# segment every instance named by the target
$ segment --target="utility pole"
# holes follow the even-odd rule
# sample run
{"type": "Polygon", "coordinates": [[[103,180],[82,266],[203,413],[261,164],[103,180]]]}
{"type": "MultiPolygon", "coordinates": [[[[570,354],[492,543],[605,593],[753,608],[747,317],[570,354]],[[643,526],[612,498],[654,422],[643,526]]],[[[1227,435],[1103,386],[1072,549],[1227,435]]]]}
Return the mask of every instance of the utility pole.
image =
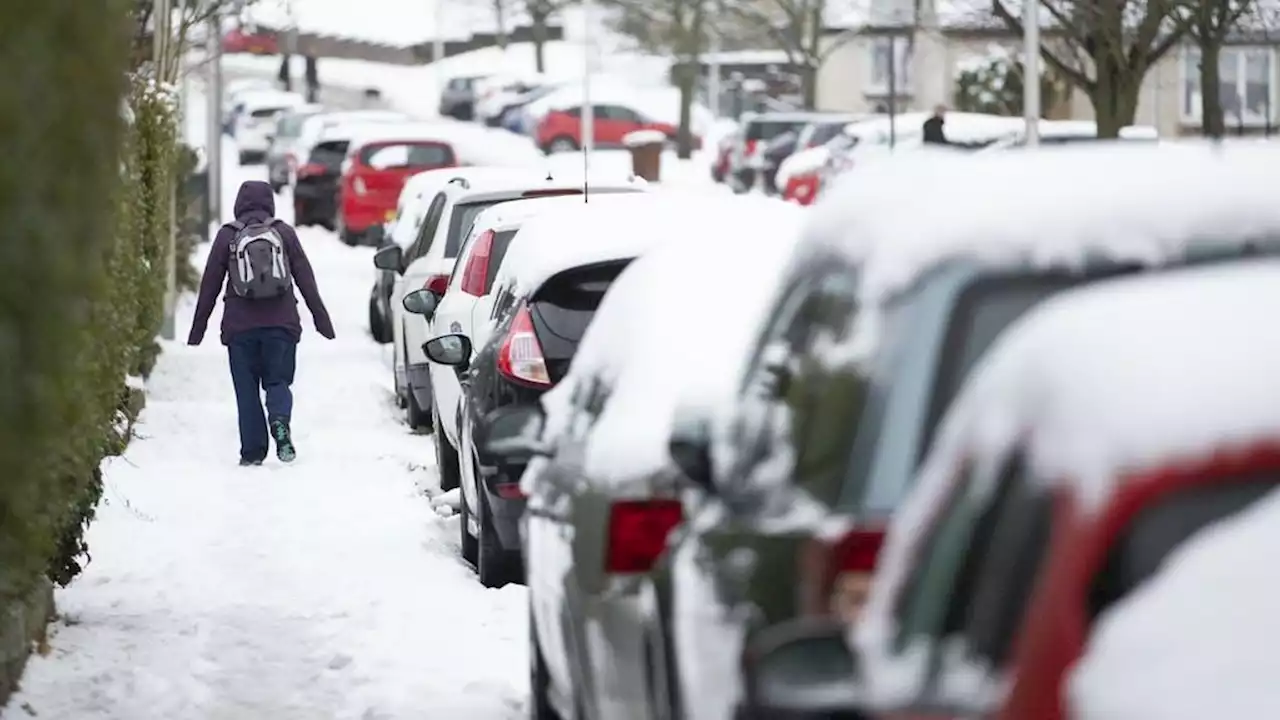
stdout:
{"type": "Polygon", "coordinates": [[[1041,113],[1041,88],[1040,53],[1039,0],[1024,0],[1022,15],[1024,27],[1023,89],[1026,147],[1035,147],[1039,145],[1039,128],[1038,123],[1041,113]]]}
{"type": "Polygon", "coordinates": [[[708,58],[708,72],[707,83],[708,105],[713,111],[714,116],[718,118],[722,116],[721,89],[721,39],[718,32],[712,32],[711,37],[711,51],[708,58]]]}
{"type": "MultiPolygon", "coordinates": [[[[176,265],[174,256],[176,251],[175,188],[169,186],[167,202],[169,206],[166,261],[166,288],[163,304],[163,316],[161,328],[161,337],[166,340],[173,340],[175,336],[175,309],[176,265]]],[[[171,0],[153,0],[154,6],[153,48],[156,82],[164,82],[173,76],[168,65],[173,55],[170,50],[173,35],[171,17],[171,0]]],[[[177,124],[181,128],[181,97],[177,114],[177,124]]],[[[178,13],[181,20],[182,11],[178,13]]],[[[181,179],[174,178],[175,183],[181,179]]]]}
{"type": "Polygon", "coordinates": [[[221,219],[222,181],[221,173],[222,165],[222,76],[220,64],[221,42],[220,22],[215,12],[210,18],[206,36],[206,66],[207,72],[206,95],[208,117],[206,147],[207,204],[209,210],[206,232],[210,232],[212,226],[219,223],[221,219]]]}

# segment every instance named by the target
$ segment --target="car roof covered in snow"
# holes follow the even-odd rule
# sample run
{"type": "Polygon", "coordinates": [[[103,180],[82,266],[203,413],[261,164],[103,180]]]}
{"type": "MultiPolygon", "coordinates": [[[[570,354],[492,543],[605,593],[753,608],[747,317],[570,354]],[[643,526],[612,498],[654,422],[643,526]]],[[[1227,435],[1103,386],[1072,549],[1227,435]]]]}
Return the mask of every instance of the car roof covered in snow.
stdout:
{"type": "MultiPolygon", "coordinates": [[[[449,187],[458,204],[491,201],[513,193],[535,193],[539,191],[576,190],[583,188],[582,174],[564,173],[553,174],[549,171],[529,171],[522,168],[509,172],[501,172],[482,176],[465,184],[449,187]]],[[[589,175],[589,188],[614,191],[623,190],[645,191],[650,188],[643,179],[630,176],[623,176],[616,173],[594,172],[589,175]]],[[[582,203],[582,195],[576,195],[577,202],[582,203]]]]}
{"type": "MultiPolygon", "coordinates": [[[[952,477],[963,460],[983,469],[1018,447],[1033,477],[1068,490],[1086,513],[1099,511],[1126,477],[1179,463],[1202,461],[1214,453],[1280,439],[1280,338],[1274,310],[1280,303],[1280,258],[1266,257],[1118,278],[1063,292],[1030,311],[1001,335],[961,389],[939,427],[937,439],[919,471],[914,489],[895,515],[877,572],[877,583],[856,635],[873,695],[884,702],[896,699],[895,672],[881,669],[907,661],[907,655],[887,651],[893,644],[892,604],[927,521],[949,500],[952,477]]],[[[990,482],[967,489],[974,496],[983,497],[994,490],[990,482]]],[[[996,473],[979,473],[977,477],[990,481],[996,473]]]]}
{"type": "Polygon", "coordinates": [[[494,165],[510,167],[543,168],[548,164],[545,155],[527,138],[507,131],[483,127],[473,123],[449,120],[370,124],[353,136],[349,152],[354,152],[361,146],[380,141],[437,141],[451,144],[460,162],[469,165],[494,165]]]}
{"type": "Polygon", "coordinates": [[[671,196],[646,209],[647,198],[620,213],[614,225],[648,241],[659,237],[662,243],[645,250],[611,286],[586,333],[564,381],[543,397],[549,434],[564,426],[575,385],[604,381],[610,396],[592,429],[585,460],[588,476],[616,483],[642,479],[671,467],[667,444],[678,408],[714,409],[733,394],[764,315],[772,303],[781,268],[798,240],[805,211],[796,206],[752,197],[722,195],[668,208],[671,196]]]}
{"type": "Polygon", "coordinates": [[[1073,717],[1085,720],[1198,720],[1209,717],[1280,718],[1280,694],[1275,690],[1274,651],[1280,640],[1280,580],[1267,571],[1280,551],[1280,493],[1272,492],[1239,514],[1203,530],[1171,553],[1157,574],[1103,614],[1095,624],[1086,652],[1068,677],[1065,689],[1073,717]]]}
{"type": "Polygon", "coordinates": [[[861,265],[860,292],[865,305],[880,305],[932,268],[958,257],[996,267],[1043,266],[1074,267],[1093,255],[1156,265],[1175,260],[1201,244],[1238,245],[1247,240],[1280,236],[1280,148],[1259,144],[1220,147],[1196,143],[1104,143],[1012,153],[913,152],[845,173],[813,207],[802,252],[838,252],[861,265]]]}

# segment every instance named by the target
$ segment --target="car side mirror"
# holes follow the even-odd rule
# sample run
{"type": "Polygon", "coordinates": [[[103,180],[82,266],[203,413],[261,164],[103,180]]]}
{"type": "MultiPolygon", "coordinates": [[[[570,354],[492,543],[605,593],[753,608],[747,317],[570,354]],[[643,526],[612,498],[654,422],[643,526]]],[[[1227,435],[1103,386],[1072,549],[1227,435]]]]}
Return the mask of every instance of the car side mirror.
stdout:
{"type": "Polygon", "coordinates": [[[668,451],[675,464],[692,484],[706,491],[713,491],[712,478],[712,467],[710,455],[710,424],[704,411],[681,405],[676,411],[668,444],[668,451]]]}
{"type": "Polygon", "coordinates": [[[373,257],[373,262],[376,268],[380,270],[402,274],[404,269],[403,264],[403,249],[397,245],[389,245],[378,250],[373,257]]]}
{"type": "Polygon", "coordinates": [[[536,457],[546,457],[554,454],[553,448],[540,440],[544,419],[541,408],[535,405],[515,405],[498,408],[485,416],[480,437],[475,438],[484,453],[508,464],[526,463],[536,457]]]}
{"type": "Polygon", "coordinates": [[[809,718],[816,720],[834,717],[849,718],[863,717],[864,693],[859,678],[856,656],[847,639],[848,626],[834,619],[808,617],[789,621],[760,630],[749,642],[743,656],[746,717],[752,720],[783,717],[798,720],[809,718]]]}
{"type": "Polygon", "coordinates": [[[409,313],[421,315],[429,320],[437,307],[439,299],[434,293],[425,289],[419,289],[405,295],[402,300],[403,307],[409,313]]]}
{"type": "MultiPolygon", "coordinates": [[[[436,337],[424,343],[422,347],[424,353],[429,360],[438,364],[452,366],[460,371],[465,371],[469,365],[472,351],[472,343],[466,335],[455,333],[436,337]]],[[[415,292],[425,293],[425,290],[415,292]]]]}

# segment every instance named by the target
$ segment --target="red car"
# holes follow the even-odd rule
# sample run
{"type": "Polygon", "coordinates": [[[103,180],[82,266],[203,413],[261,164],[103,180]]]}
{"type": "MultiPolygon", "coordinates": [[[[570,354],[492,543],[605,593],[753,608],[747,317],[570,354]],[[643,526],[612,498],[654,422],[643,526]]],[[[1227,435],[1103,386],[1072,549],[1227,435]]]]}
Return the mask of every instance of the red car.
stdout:
{"type": "Polygon", "coordinates": [[[339,184],[339,200],[335,226],[342,241],[350,245],[368,242],[376,244],[384,223],[393,218],[401,191],[408,178],[423,171],[460,166],[454,146],[444,139],[414,136],[396,139],[384,138],[365,141],[356,140],[350,144],[339,184]]]}
{"type": "MultiPolygon", "coordinates": [[[[670,124],[653,120],[632,109],[617,105],[595,105],[594,110],[593,125],[594,147],[622,147],[623,138],[633,131],[650,129],[661,131],[674,141],[678,129],[670,124]]],[[[535,140],[538,146],[548,153],[572,151],[580,148],[582,143],[581,107],[549,111],[538,124],[535,130],[535,140]]],[[[694,147],[700,147],[701,139],[694,137],[694,147]]]]}
{"type": "Polygon", "coordinates": [[[262,55],[273,55],[279,53],[279,44],[275,34],[237,28],[231,30],[224,35],[222,43],[222,52],[227,53],[246,53],[262,55]]]}

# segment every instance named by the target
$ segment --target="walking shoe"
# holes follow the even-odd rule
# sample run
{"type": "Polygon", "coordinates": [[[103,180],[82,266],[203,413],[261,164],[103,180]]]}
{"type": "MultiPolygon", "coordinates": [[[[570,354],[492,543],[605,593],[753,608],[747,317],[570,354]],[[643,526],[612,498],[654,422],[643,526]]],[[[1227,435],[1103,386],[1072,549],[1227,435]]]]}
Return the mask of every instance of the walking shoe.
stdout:
{"type": "Polygon", "coordinates": [[[241,458],[238,464],[242,467],[255,466],[259,466],[263,464],[263,460],[259,459],[255,459],[241,458]]]}
{"type": "Polygon", "coordinates": [[[296,451],[292,442],[288,422],[281,419],[276,419],[270,422],[271,435],[275,441],[277,450],[277,456],[280,461],[288,463],[294,461],[296,457],[296,451]]]}

